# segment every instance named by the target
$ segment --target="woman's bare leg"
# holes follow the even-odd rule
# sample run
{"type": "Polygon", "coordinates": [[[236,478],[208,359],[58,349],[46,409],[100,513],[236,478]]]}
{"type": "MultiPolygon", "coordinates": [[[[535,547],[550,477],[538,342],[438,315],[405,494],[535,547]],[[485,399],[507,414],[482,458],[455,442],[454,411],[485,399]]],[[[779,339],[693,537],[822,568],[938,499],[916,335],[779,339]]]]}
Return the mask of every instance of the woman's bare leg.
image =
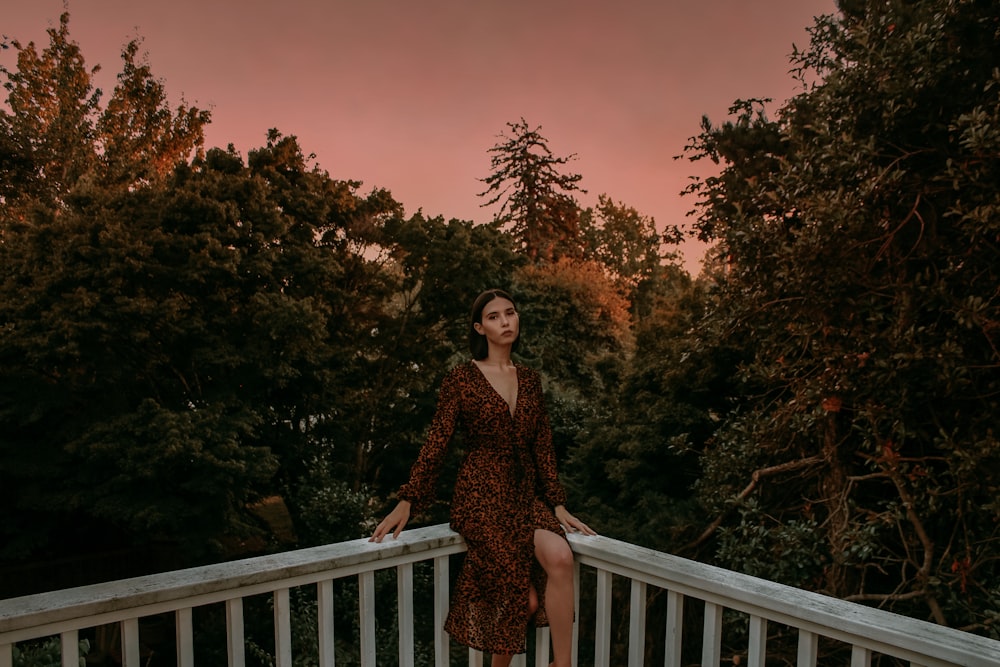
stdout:
{"type": "Polygon", "coordinates": [[[493,654],[490,663],[490,667],[508,667],[512,661],[513,655],[503,655],[493,654]]]}
{"type": "Polygon", "coordinates": [[[536,529],[534,541],[536,558],[546,572],[547,580],[545,592],[545,610],[549,621],[554,667],[571,667],[572,645],[572,633],[574,612],[573,565],[573,555],[568,543],[563,537],[551,531],[536,529]]]}

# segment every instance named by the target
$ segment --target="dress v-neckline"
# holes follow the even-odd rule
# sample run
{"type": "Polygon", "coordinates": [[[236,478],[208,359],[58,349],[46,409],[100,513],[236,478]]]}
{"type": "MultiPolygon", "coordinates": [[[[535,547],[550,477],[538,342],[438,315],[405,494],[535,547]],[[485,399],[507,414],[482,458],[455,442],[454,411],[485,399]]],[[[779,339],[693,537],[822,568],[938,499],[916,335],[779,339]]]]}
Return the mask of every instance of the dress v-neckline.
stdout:
{"type": "Polygon", "coordinates": [[[507,406],[507,410],[512,419],[515,417],[518,400],[519,388],[519,380],[517,366],[515,363],[513,367],[514,371],[514,390],[513,403],[508,402],[502,393],[498,389],[475,360],[469,362],[475,367],[481,377],[487,384],[495,395],[507,406]]]}

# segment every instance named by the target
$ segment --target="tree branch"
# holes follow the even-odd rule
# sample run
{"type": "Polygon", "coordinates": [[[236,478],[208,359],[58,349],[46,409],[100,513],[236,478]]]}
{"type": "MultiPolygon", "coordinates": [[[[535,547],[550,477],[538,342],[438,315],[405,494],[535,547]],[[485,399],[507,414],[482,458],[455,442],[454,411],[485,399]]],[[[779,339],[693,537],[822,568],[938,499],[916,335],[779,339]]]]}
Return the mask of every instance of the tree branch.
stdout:
{"type": "MultiPolygon", "coordinates": [[[[741,501],[745,499],[756,489],[761,479],[783,473],[801,469],[822,463],[824,459],[820,456],[814,456],[754,470],[751,476],[751,480],[741,492],[735,496],[734,501],[741,501]]],[[[677,553],[686,553],[699,547],[710,537],[737,505],[737,503],[733,503],[729,508],[718,516],[703,532],[697,539],[681,548],[677,553]]]]}
{"type": "MultiPolygon", "coordinates": [[[[903,480],[897,469],[889,468],[886,472],[896,488],[900,498],[903,502],[907,518],[923,548],[923,558],[917,573],[918,582],[926,583],[930,577],[934,558],[934,543],[928,534],[914,507],[913,497],[905,487],[903,480]]],[[[936,622],[942,625],[947,625],[943,611],[933,595],[925,589],[919,591],[924,595],[936,622]]]]}

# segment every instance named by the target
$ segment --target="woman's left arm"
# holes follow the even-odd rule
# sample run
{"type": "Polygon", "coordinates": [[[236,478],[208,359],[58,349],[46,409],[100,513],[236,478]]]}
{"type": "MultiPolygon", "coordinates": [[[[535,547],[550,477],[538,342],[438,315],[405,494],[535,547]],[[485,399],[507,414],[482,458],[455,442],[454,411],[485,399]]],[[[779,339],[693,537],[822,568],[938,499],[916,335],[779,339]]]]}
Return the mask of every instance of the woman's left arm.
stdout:
{"type": "Polygon", "coordinates": [[[595,535],[598,534],[582,521],[578,519],[567,510],[564,505],[557,505],[555,509],[556,518],[567,532],[578,532],[587,535],[595,535]]]}

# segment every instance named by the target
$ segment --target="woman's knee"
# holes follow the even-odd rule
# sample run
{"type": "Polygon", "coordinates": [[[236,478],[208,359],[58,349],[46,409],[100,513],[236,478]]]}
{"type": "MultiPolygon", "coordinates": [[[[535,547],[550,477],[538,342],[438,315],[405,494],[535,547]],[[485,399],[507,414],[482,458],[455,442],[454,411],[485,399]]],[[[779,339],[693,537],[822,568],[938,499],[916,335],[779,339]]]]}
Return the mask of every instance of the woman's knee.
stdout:
{"type": "Polygon", "coordinates": [[[573,553],[567,541],[557,534],[547,531],[537,530],[535,540],[536,556],[542,566],[550,576],[572,572],[574,561],[573,553]]]}

